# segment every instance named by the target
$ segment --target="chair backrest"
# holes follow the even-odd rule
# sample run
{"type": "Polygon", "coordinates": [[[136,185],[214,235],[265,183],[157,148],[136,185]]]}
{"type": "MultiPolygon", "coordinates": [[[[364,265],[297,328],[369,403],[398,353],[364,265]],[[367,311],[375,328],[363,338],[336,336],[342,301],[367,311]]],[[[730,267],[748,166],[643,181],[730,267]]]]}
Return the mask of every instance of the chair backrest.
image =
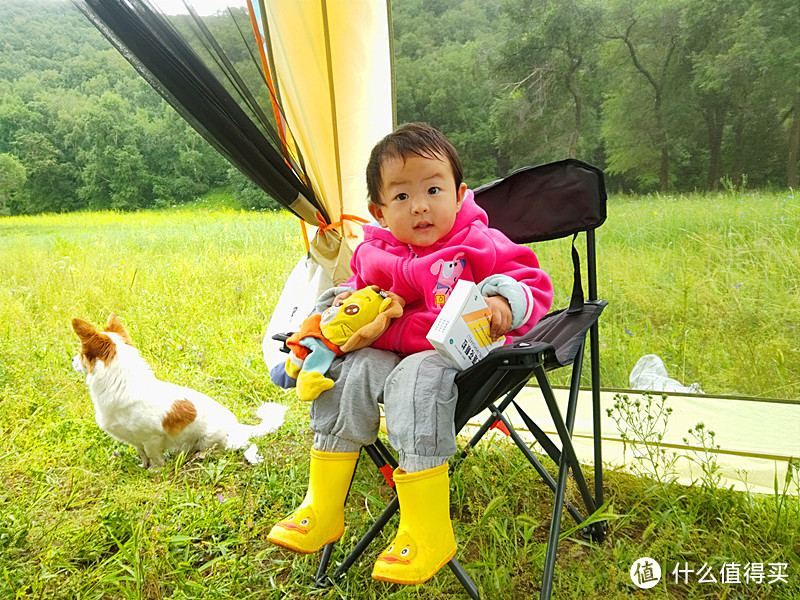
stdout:
{"type": "Polygon", "coordinates": [[[475,189],[475,200],[488,214],[490,226],[500,230],[516,243],[528,243],[556,239],[598,228],[606,219],[606,193],[602,170],[576,159],[566,159],[561,161],[521,169],[502,179],[486,184],[475,189]]]}
{"type": "MultiPolygon", "coordinates": [[[[588,302],[583,297],[580,263],[573,239],[572,254],[574,269],[573,289],[570,307],[548,313],[528,334],[514,341],[529,344],[546,344],[550,349],[542,354],[547,371],[572,364],[584,342],[587,330],[596,326],[597,319],[607,303],[597,299],[594,230],[605,222],[607,197],[602,170],[573,158],[519,170],[502,179],[474,189],[476,202],[487,212],[490,226],[500,230],[516,243],[530,243],[562,238],[586,232],[589,294],[588,302]]],[[[459,426],[499,397],[529,379],[532,373],[518,370],[508,371],[501,377],[489,395],[459,402],[456,419],[459,426]]],[[[491,372],[508,359],[503,354],[514,350],[504,347],[493,351],[484,360],[459,374],[456,380],[460,390],[478,390],[491,372]]],[[[592,350],[593,374],[598,370],[596,350],[592,350]]]]}
{"type": "MultiPolygon", "coordinates": [[[[487,212],[490,226],[500,230],[516,243],[529,243],[557,239],[586,232],[587,242],[587,257],[588,301],[597,300],[594,230],[605,222],[607,197],[602,170],[574,158],[560,161],[521,169],[502,179],[480,186],[474,190],[476,202],[487,212]]],[[[584,302],[579,254],[575,249],[573,236],[572,254],[574,273],[569,313],[581,312],[584,302]]]]}

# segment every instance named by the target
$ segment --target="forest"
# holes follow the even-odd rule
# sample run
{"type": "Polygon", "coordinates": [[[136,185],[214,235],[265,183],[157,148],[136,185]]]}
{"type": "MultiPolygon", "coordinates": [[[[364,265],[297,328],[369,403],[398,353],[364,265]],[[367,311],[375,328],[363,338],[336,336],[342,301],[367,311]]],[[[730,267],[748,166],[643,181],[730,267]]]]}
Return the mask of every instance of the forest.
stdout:
{"type": "MultiPolygon", "coordinates": [[[[737,188],[797,188],[800,162],[800,2],[790,0],[392,0],[397,122],[427,121],[443,131],[460,151],[470,186],[491,180],[522,166],[574,156],[605,169],[611,191],[637,194],[737,188]]],[[[164,102],[73,5],[66,1],[3,0],[0,4],[0,214],[26,214],[107,208],[123,210],[181,204],[223,185],[233,190],[244,207],[259,209],[278,207],[225,161],[164,102]]],[[[253,81],[254,66],[237,27],[248,22],[243,8],[205,18],[210,29],[227,49],[233,62],[253,81]]],[[[191,35],[187,16],[174,16],[175,26],[191,35]]]]}

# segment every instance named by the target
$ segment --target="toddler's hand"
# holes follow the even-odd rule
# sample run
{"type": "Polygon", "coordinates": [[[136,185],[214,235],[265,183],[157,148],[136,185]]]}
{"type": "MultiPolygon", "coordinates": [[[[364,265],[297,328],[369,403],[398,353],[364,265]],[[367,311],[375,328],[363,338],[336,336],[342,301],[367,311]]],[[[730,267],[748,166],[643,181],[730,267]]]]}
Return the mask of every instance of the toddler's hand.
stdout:
{"type": "Polygon", "coordinates": [[[499,294],[494,296],[483,297],[492,315],[491,321],[490,334],[492,341],[495,341],[510,330],[513,317],[511,308],[507,299],[499,294]]]}

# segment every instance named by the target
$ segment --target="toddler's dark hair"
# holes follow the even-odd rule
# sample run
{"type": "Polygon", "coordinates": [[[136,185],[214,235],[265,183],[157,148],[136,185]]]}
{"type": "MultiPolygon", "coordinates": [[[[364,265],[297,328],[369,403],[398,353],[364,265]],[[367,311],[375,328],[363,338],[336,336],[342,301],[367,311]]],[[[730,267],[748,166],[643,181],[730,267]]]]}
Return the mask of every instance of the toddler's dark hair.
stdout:
{"type": "Polygon", "coordinates": [[[384,161],[389,158],[400,158],[404,160],[413,155],[429,158],[440,158],[450,162],[455,180],[457,190],[463,181],[463,166],[456,150],[446,137],[440,132],[428,124],[416,122],[403,125],[383,138],[372,150],[366,171],[366,176],[369,200],[372,204],[381,205],[380,192],[382,183],[381,174],[381,167],[384,161]]]}

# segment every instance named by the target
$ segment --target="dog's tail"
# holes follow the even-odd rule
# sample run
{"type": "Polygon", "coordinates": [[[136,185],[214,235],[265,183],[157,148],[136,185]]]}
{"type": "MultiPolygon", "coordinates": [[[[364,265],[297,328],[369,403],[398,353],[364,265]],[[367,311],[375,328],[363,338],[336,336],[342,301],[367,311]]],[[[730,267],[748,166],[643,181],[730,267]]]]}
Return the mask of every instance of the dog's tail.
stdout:
{"type": "Polygon", "coordinates": [[[285,413],[288,407],[277,403],[263,403],[257,410],[256,414],[262,421],[256,425],[247,425],[238,423],[234,430],[229,432],[229,438],[228,447],[232,449],[239,449],[247,447],[251,437],[272,433],[281,427],[284,421],[285,413]]]}
{"type": "Polygon", "coordinates": [[[261,420],[259,424],[254,426],[251,435],[263,435],[274,432],[281,427],[284,421],[286,411],[288,407],[279,403],[270,402],[262,404],[257,410],[256,413],[261,420]]]}

